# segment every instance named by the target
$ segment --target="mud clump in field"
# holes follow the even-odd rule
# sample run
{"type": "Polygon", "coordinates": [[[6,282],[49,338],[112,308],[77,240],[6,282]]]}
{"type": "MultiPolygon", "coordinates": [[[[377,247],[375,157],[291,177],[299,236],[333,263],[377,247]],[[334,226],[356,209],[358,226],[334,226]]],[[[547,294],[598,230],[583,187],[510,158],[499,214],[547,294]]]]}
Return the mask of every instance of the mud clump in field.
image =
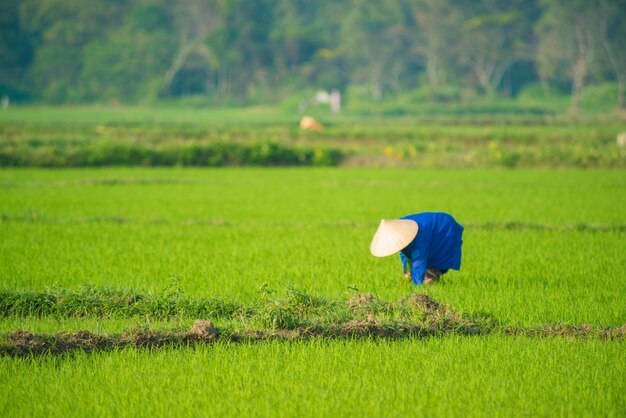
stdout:
{"type": "Polygon", "coordinates": [[[345,336],[363,336],[368,335],[379,334],[382,328],[380,319],[372,316],[370,316],[363,318],[355,318],[347,322],[340,327],[337,331],[339,334],[343,334],[345,336]]]}
{"type": "Polygon", "coordinates": [[[619,328],[614,331],[614,335],[617,337],[626,337],[626,324],[619,328]]]}
{"type": "Polygon", "coordinates": [[[348,300],[347,304],[350,309],[354,312],[361,313],[367,313],[371,312],[373,308],[378,302],[376,297],[370,293],[359,293],[354,296],[348,300]]]}
{"type": "Polygon", "coordinates": [[[370,293],[359,293],[352,297],[348,302],[348,306],[353,307],[361,307],[369,305],[375,302],[376,298],[370,293]]]}
{"type": "Polygon", "coordinates": [[[164,335],[155,332],[144,330],[132,329],[122,333],[119,338],[119,342],[121,346],[127,346],[140,348],[159,347],[164,344],[164,335]]]}
{"type": "Polygon", "coordinates": [[[196,320],[193,325],[189,331],[193,335],[201,337],[210,337],[219,335],[219,330],[215,327],[211,321],[203,320],[196,320]]]}
{"type": "Polygon", "coordinates": [[[12,344],[26,344],[30,342],[36,335],[30,332],[21,330],[13,330],[9,335],[7,341],[12,344]]]}
{"type": "Polygon", "coordinates": [[[375,327],[379,327],[381,324],[381,319],[371,316],[363,318],[355,318],[349,321],[344,324],[344,329],[348,330],[359,329],[363,329],[375,327]]]}
{"type": "Polygon", "coordinates": [[[6,346],[2,348],[7,354],[23,356],[30,354],[41,354],[45,353],[60,354],[72,350],[81,350],[87,352],[110,348],[113,344],[107,337],[86,331],[63,332],[51,335],[37,334],[26,331],[19,330],[15,330],[8,335],[6,346]]]}
{"type": "Polygon", "coordinates": [[[97,334],[84,330],[78,330],[80,331],[68,332],[62,332],[56,335],[58,341],[61,341],[65,344],[69,346],[91,346],[95,347],[99,346],[104,342],[104,338],[97,334]]]}
{"type": "Polygon", "coordinates": [[[38,339],[36,334],[27,331],[19,330],[14,330],[7,336],[5,346],[3,349],[8,355],[15,356],[23,356],[27,355],[32,351],[34,347],[42,346],[43,341],[37,341],[38,339]]]}
{"type": "Polygon", "coordinates": [[[440,304],[430,298],[427,294],[419,294],[410,296],[403,300],[404,303],[413,306],[420,308],[426,313],[431,312],[437,312],[440,308],[440,304]]]}
{"type": "Polygon", "coordinates": [[[477,335],[492,332],[499,325],[488,316],[476,314],[472,316],[466,316],[455,310],[446,304],[440,303],[432,299],[426,294],[416,294],[401,300],[398,304],[400,305],[422,313],[423,317],[423,324],[433,330],[440,332],[447,332],[458,333],[466,335],[477,335]]]}

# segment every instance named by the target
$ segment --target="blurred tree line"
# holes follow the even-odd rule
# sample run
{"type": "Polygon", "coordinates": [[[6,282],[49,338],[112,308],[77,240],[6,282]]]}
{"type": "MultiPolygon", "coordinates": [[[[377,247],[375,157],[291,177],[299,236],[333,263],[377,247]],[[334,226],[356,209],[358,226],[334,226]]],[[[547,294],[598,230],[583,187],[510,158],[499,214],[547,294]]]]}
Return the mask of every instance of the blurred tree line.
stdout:
{"type": "Polygon", "coordinates": [[[194,95],[206,97],[214,103],[278,102],[306,90],[337,88],[344,92],[357,91],[365,98],[376,100],[413,90],[423,92],[428,100],[456,101],[465,90],[488,96],[513,96],[532,82],[547,90],[553,89],[571,93],[573,107],[579,106],[581,92],[588,83],[615,82],[619,89],[615,101],[623,107],[626,82],[626,0],[170,0],[0,0],[0,94],[16,99],[61,103],[92,102],[134,102],[194,95]]]}

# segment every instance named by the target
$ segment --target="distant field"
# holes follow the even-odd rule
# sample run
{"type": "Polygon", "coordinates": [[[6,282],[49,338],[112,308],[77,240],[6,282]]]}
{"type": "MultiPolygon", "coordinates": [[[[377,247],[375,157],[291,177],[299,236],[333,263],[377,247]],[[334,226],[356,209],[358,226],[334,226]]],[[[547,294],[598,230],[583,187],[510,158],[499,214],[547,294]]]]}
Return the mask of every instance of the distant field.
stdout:
{"type": "MultiPolygon", "coordinates": [[[[487,335],[446,334],[446,318],[426,313],[426,325],[440,327],[435,336],[404,337],[400,340],[349,338],[345,340],[316,339],[232,345],[225,342],[195,348],[147,349],[125,348],[103,353],[0,359],[0,409],[6,415],[200,415],[325,415],[513,415],[620,415],[626,405],[624,381],[626,360],[624,340],[597,338],[602,329],[616,329],[626,324],[624,295],[626,175],[620,170],[479,169],[453,170],[298,168],[196,169],[121,168],[60,170],[6,169],[0,172],[0,291],[17,296],[29,291],[82,290],[86,285],[151,295],[172,294],[176,301],[215,297],[224,302],[247,305],[266,300],[260,309],[266,320],[245,316],[223,319],[207,313],[218,327],[258,328],[292,305],[280,305],[288,286],[330,301],[346,301],[358,293],[370,293],[388,302],[423,292],[454,310],[449,315],[464,315],[463,321],[494,321],[504,327],[574,327],[562,337],[512,336],[497,330],[487,335]],[[398,259],[374,259],[367,249],[379,219],[425,210],[449,211],[465,226],[462,271],[449,273],[442,283],[425,289],[402,283],[398,259]]],[[[84,330],[100,334],[188,329],[197,317],[174,313],[162,319],[148,315],[112,316],[97,314],[74,317],[2,317],[0,327],[4,335],[17,328],[39,333],[84,330]]],[[[282,316],[273,326],[290,326],[282,316]]]]}
{"type": "Polygon", "coordinates": [[[317,165],[413,167],[427,168],[498,167],[539,167],[622,168],[626,166],[626,156],[616,143],[616,135],[626,129],[623,117],[613,114],[576,118],[519,114],[459,116],[409,116],[390,118],[350,114],[333,116],[319,110],[314,112],[325,128],[317,133],[299,130],[298,121],[303,115],[274,108],[228,109],[134,108],[95,107],[59,108],[17,107],[0,111],[0,167],[170,166],[317,165]]]}

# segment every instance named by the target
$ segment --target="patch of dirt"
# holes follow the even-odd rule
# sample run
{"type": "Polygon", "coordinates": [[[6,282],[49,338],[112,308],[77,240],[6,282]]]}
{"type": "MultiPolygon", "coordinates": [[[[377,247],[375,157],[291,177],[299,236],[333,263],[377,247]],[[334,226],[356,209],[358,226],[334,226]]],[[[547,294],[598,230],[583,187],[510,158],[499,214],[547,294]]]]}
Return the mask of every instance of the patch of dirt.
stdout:
{"type": "Polygon", "coordinates": [[[546,327],[540,330],[547,336],[579,337],[588,337],[593,336],[594,332],[593,328],[588,324],[583,324],[579,326],[568,326],[546,327]]]}
{"type": "Polygon", "coordinates": [[[426,294],[415,294],[417,295],[412,295],[404,299],[403,302],[410,305],[421,308],[426,312],[431,312],[439,310],[440,304],[432,299],[426,294]]]}
{"type": "Polygon", "coordinates": [[[14,344],[25,344],[31,341],[36,335],[36,334],[27,331],[19,330],[14,330],[9,334],[7,339],[9,343],[14,344]]]}
{"type": "Polygon", "coordinates": [[[352,319],[345,323],[327,330],[327,334],[334,337],[353,337],[357,336],[360,337],[376,335],[380,335],[381,325],[381,319],[371,316],[366,317],[352,319]]]}
{"type": "Polygon", "coordinates": [[[122,333],[119,337],[119,344],[122,346],[128,346],[141,348],[158,347],[163,346],[167,339],[167,335],[161,332],[138,330],[133,330],[122,333]]]}
{"type": "Polygon", "coordinates": [[[248,330],[223,338],[228,338],[229,341],[238,343],[243,342],[251,342],[272,341],[276,340],[285,341],[302,340],[319,335],[313,330],[308,330],[296,329],[294,330],[274,330],[270,331],[252,330],[248,330]]]}
{"type": "Polygon", "coordinates": [[[87,352],[112,348],[114,343],[109,337],[92,333],[88,331],[63,332],[56,334],[37,334],[26,331],[16,330],[9,334],[0,354],[4,353],[15,356],[25,356],[31,354],[38,355],[46,353],[55,354],[61,354],[68,351],[77,350],[81,350],[87,352]]]}
{"type": "Polygon", "coordinates": [[[86,351],[90,351],[94,349],[103,349],[113,343],[107,336],[100,335],[83,330],[73,332],[62,332],[55,335],[56,339],[56,348],[65,351],[69,349],[74,349],[78,348],[87,349],[86,351]]]}
{"type": "Polygon", "coordinates": [[[532,327],[506,327],[489,317],[476,314],[464,316],[444,304],[434,301],[426,294],[417,294],[393,303],[381,301],[371,294],[363,293],[354,296],[347,302],[353,315],[327,322],[304,321],[291,329],[282,328],[249,330],[223,333],[209,320],[196,320],[191,328],[175,330],[130,329],[120,334],[97,334],[86,330],[48,334],[38,334],[23,330],[16,330],[0,336],[0,356],[21,357],[35,356],[47,354],[58,355],[80,351],[87,352],[106,351],[124,347],[149,348],[174,347],[193,347],[197,345],[210,345],[217,341],[233,344],[240,343],[256,343],[270,341],[295,341],[313,339],[379,338],[384,339],[418,338],[451,334],[460,335],[484,335],[496,332],[533,338],[559,337],[581,339],[592,338],[626,340],[626,324],[620,327],[600,328],[587,323],[579,325],[548,325],[532,327]]]}
{"type": "Polygon", "coordinates": [[[207,337],[216,335],[220,334],[217,328],[215,328],[212,322],[207,320],[196,320],[189,332],[194,335],[202,337],[207,337]]]}
{"type": "Polygon", "coordinates": [[[342,328],[347,331],[356,330],[365,330],[380,326],[382,321],[378,318],[369,316],[364,318],[355,318],[345,323],[342,328]]]}
{"type": "Polygon", "coordinates": [[[349,299],[347,303],[349,307],[354,308],[360,308],[368,306],[375,302],[376,298],[370,293],[359,293],[354,296],[350,299],[349,299]]]}
{"type": "Polygon", "coordinates": [[[626,337],[626,324],[621,327],[616,329],[613,334],[617,337],[622,337],[620,338],[626,337]]]}
{"type": "Polygon", "coordinates": [[[505,333],[511,335],[517,335],[531,337],[538,337],[542,338],[549,337],[561,337],[579,339],[595,338],[606,339],[613,339],[622,340],[626,338],[626,324],[618,328],[603,328],[595,327],[590,324],[585,323],[580,325],[572,325],[540,326],[532,328],[511,327],[504,330],[505,333]]]}

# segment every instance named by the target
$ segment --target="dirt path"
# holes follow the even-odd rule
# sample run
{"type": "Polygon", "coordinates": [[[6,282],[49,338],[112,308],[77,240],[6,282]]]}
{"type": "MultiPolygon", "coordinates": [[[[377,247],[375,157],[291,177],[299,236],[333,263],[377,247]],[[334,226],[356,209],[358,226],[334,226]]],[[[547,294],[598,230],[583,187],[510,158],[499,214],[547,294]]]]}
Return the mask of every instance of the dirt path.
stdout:
{"type": "Polygon", "coordinates": [[[312,339],[346,339],[363,338],[396,339],[437,337],[453,334],[458,335],[477,336],[497,333],[535,338],[558,337],[582,339],[589,338],[612,340],[624,340],[626,336],[626,325],[614,328],[595,328],[588,324],[573,326],[510,327],[502,326],[487,318],[471,318],[460,314],[424,294],[414,295],[392,304],[379,301],[371,294],[357,294],[345,304],[354,317],[339,323],[314,323],[303,321],[298,326],[278,327],[227,332],[216,327],[209,320],[196,320],[191,329],[166,331],[152,330],[131,330],[116,334],[98,334],[86,330],[45,334],[16,330],[0,337],[0,355],[14,357],[49,355],[61,355],[78,351],[89,352],[100,352],[128,347],[152,349],[166,347],[190,347],[200,345],[209,345],[219,342],[236,344],[243,343],[257,343],[267,341],[290,341],[312,339]],[[392,319],[380,313],[392,309],[408,313],[405,320],[392,319]]]}

